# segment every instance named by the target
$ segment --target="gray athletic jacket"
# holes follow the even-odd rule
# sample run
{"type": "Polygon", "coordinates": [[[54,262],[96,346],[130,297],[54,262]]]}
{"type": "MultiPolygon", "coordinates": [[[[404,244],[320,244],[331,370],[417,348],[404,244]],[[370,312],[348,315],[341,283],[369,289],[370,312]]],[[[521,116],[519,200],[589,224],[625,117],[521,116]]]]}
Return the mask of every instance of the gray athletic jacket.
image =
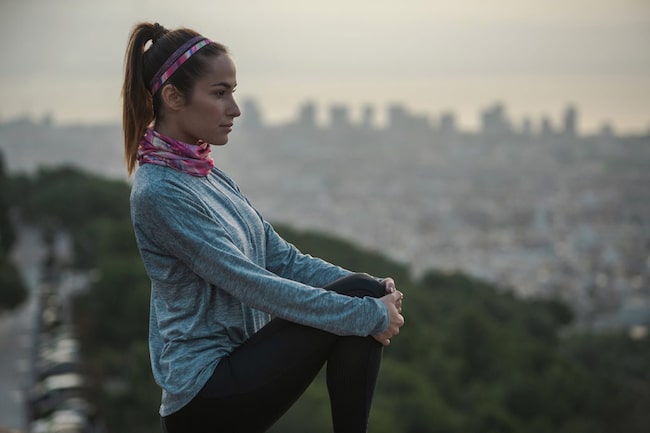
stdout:
{"type": "Polygon", "coordinates": [[[135,174],[131,194],[131,215],[137,242],[146,270],[151,280],[151,299],[149,333],[149,347],[154,378],[162,389],[161,416],[167,416],[179,410],[193,399],[208,380],[219,361],[268,322],[271,315],[341,335],[364,336],[381,332],[388,327],[389,319],[385,306],[378,299],[346,297],[320,288],[351,272],[303,253],[278,236],[225,173],[215,168],[205,177],[193,176],[168,167],[145,164],[135,174]]]}

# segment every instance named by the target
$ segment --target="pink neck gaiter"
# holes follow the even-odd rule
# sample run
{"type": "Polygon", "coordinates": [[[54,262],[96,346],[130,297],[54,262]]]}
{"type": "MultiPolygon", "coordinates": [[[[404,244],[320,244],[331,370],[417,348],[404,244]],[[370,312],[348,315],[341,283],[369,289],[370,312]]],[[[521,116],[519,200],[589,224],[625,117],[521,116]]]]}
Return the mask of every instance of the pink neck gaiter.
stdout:
{"type": "Polygon", "coordinates": [[[148,128],[138,149],[137,158],[140,166],[147,163],[158,165],[167,166],[184,172],[194,176],[207,176],[214,166],[214,162],[210,155],[210,144],[200,141],[196,144],[190,144],[176,140],[170,137],[161,134],[152,128],[148,128]]]}

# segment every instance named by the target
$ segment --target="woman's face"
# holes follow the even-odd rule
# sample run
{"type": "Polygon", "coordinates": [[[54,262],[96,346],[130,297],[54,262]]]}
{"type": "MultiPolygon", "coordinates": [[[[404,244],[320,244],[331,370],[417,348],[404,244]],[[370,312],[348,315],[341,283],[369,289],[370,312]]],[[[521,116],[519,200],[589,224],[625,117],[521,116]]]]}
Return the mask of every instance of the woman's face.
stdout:
{"type": "Polygon", "coordinates": [[[215,145],[223,145],[227,143],[229,134],[232,130],[234,118],[241,114],[233,95],[237,83],[235,66],[229,55],[222,54],[208,61],[207,73],[195,83],[190,100],[185,102],[174,114],[166,119],[175,124],[171,125],[175,134],[172,137],[188,143],[196,143],[200,140],[215,145]]]}

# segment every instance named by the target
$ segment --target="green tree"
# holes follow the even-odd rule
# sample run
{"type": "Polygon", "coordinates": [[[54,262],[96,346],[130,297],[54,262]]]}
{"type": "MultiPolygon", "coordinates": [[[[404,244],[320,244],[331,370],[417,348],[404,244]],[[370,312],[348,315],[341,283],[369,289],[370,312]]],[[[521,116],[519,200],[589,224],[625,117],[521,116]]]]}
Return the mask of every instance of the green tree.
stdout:
{"type": "Polygon", "coordinates": [[[0,253],[0,313],[3,310],[10,310],[15,308],[22,304],[26,299],[28,293],[21,276],[16,268],[8,259],[6,255],[0,253]]]}
{"type": "Polygon", "coordinates": [[[11,204],[9,200],[9,195],[10,181],[6,175],[4,159],[2,152],[0,152],[0,311],[13,309],[19,306],[26,300],[28,293],[21,276],[15,266],[10,260],[9,253],[16,239],[16,235],[10,217],[10,212],[11,204]]]}
{"type": "Polygon", "coordinates": [[[0,152],[0,250],[6,254],[8,254],[16,238],[16,235],[12,224],[10,220],[10,205],[8,195],[9,185],[9,181],[6,175],[6,171],[3,152],[0,152]]]}

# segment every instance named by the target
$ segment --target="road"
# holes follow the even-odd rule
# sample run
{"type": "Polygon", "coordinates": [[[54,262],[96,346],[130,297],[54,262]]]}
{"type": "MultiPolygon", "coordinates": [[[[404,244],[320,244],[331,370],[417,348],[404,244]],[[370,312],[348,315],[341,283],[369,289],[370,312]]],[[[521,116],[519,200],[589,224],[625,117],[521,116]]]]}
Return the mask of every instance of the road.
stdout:
{"type": "Polygon", "coordinates": [[[24,403],[27,389],[30,385],[31,362],[33,354],[33,337],[36,325],[35,314],[37,307],[37,294],[40,277],[40,267],[44,254],[44,248],[36,231],[29,229],[23,229],[18,233],[18,238],[12,254],[14,261],[18,264],[25,283],[30,292],[28,301],[15,311],[0,315],[0,432],[6,429],[19,432],[26,431],[26,413],[24,403]]]}

